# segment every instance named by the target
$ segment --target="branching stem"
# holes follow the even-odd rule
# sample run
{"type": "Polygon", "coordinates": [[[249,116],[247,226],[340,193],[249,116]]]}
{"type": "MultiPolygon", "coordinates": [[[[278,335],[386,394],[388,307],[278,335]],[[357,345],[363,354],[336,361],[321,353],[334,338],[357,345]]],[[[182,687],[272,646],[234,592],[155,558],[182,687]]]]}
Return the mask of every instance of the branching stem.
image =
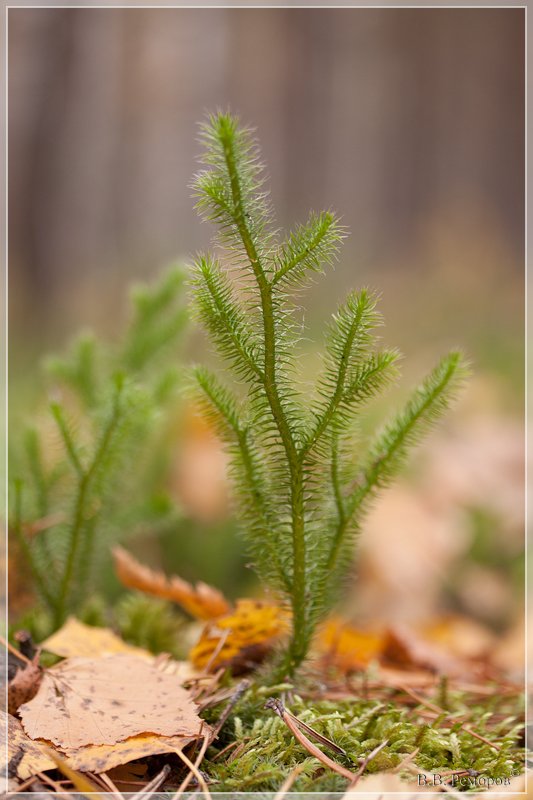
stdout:
{"type": "MultiPolygon", "coordinates": [[[[66,566],[55,609],[55,624],[58,628],[63,622],[66,614],[66,608],[71,586],[81,533],[85,522],[87,500],[92,479],[106,455],[113,435],[117,426],[120,416],[120,397],[122,389],[122,382],[118,382],[117,388],[114,400],[112,413],[103,434],[100,444],[88,469],[81,474],[78,486],[74,517],[70,533],[69,544],[69,551],[66,566]]],[[[90,551],[92,531],[88,531],[86,548],[90,551]]]]}

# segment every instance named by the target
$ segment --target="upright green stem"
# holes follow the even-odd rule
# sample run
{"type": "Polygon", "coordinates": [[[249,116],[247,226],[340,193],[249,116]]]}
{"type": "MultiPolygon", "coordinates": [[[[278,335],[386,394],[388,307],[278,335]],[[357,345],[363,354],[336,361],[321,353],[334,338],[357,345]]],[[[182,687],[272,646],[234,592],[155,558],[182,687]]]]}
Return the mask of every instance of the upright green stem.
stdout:
{"type": "Polygon", "coordinates": [[[305,595],[306,589],[306,555],[304,505],[304,479],[302,463],[281,403],[277,384],[274,310],[272,299],[272,283],[267,279],[254,243],[247,225],[241,190],[231,138],[226,136],[223,140],[225,157],[231,186],[235,221],[242,241],[253,270],[260,293],[263,319],[265,356],[263,386],[288,460],[291,482],[292,532],[293,546],[293,570],[292,593],[293,635],[290,645],[287,662],[287,672],[292,675],[306,655],[308,643],[305,595]]]}
{"type": "Polygon", "coordinates": [[[54,608],[54,598],[47,588],[40,571],[35,563],[31,550],[22,531],[22,525],[21,521],[22,517],[21,510],[22,496],[22,482],[18,479],[14,481],[15,489],[15,495],[14,512],[13,529],[22,550],[26,558],[35,581],[38,588],[50,608],[54,608]]]}
{"type": "MultiPolygon", "coordinates": [[[[99,447],[96,452],[89,469],[81,474],[77,495],[74,520],[71,528],[70,539],[70,547],[64,574],[56,606],[55,619],[55,624],[58,628],[63,622],[66,614],[66,610],[81,534],[85,520],[86,504],[92,479],[106,454],[120,416],[120,397],[122,385],[118,384],[112,413],[99,447]]],[[[93,534],[89,531],[88,538],[88,549],[91,545],[90,539],[93,534]]]]}

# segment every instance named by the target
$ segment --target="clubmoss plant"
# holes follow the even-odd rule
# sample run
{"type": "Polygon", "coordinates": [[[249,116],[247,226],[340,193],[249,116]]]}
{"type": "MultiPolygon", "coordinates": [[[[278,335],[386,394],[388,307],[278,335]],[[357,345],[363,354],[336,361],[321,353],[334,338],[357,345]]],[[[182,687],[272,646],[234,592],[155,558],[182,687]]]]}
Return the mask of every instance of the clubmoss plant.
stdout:
{"type": "Polygon", "coordinates": [[[282,241],[272,225],[272,211],[265,192],[258,147],[250,131],[230,114],[216,113],[202,128],[205,170],[197,176],[193,185],[199,211],[217,226],[222,255],[199,255],[192,267],[194,309],[224,361],[232,369],[243,389],[240,396],[204,366],[194,370],[204,408],[231,452],[231,466],[243,528],[258,575],[292,613],[292,635],[278,668],[277,677],[292,676],[306,657],[316,625],[332,607],[352,558],[354,537],[372,498],[396,476],[411,449],[444,413],[467,373],[461,352],[449,352],[413,392],[404,408],[364,447],[357,437],[357,420],[366,403],[382,394],[397,376],[398,350],[377,348],[376,328],[381,324],[376,297],[365,289],[350,294],[328,324],[322,370],[312,395],[302,394],[298,387],[295,348],[302,334],[295,298],[336,255],[345,232],[333,212],[314,213],[282,241]]]}
{"type": "Polygon", "coordinates": [[[132,294],[134,311],[129,329],[123,339],[114,347],[106,347],[89,333],[78,338],[68,356],[48,359],[45,367],[52,381],[49,413],[43,424],[27,429],[23,444],[14,455],[12,469],[12,531],[29,565],[36,588],[45,607],[52,616],[54,628],[60,627],[68,613],[79,610],[93,591],[103,556],[108,556],[108,545],[126,530],[134,530],[143,520],[155,524],[171,507],[143,484],[162,412],[173,395],[179,374],[173,362],[172,351],[180,337],[187,317],[183,302],[183,270],[172,267],[154,287],[138,286],[132,294]]]}

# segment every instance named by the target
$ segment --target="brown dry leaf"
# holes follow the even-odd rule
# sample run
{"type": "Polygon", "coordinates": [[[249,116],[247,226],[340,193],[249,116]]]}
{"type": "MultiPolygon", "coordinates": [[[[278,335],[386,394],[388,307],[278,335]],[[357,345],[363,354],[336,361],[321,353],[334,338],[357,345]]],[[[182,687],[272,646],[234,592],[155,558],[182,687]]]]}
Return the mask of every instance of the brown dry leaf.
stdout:
{"type": "Polygon", "coordinates": [[[180,605],[193,616],[202,620],[208,620],[231,613],[232,609],[231,605],[218,590],[202,582],[198,582],[195,587],[175,574],[168,579],[162,571],[152,570],[141,564],[124,549],[116,545],[112,550],[116,575],[122,584],[127,587],[139,590],[158,597],[168,599],[180,605]]]}
{"type": "Polygon", "coordinates": [[[138,734],[148,732],[168,736],[182,735],[196,736],[202,723],[196,713],[196,706],[178,677],[162,673],[137,657],[121,654],[102,659],[70,658],[46,671],[38,693],[34,699],[19,708],[19,712],[25,730],[32,739],[45,738],[64,748],[77,748],[90,744],[112,744],[138,734]]]}
{"type": "MultiPolygon", "coordinates": [[[[193,736],[160,736],[153,734],[144,734],[131,737],[114,745],[91,745],[76,749],[62,749],[70,767],[81,772],[92,772],[99,773],[144,757],[170,752],[184,748],[198,739],[197,734],[193,736]]],[[[207,735],[212,736],[212,730],[204,724],[202,736],[207,735]]]]}
{"type": "Polygon", "coordinates": [[[412,630],[404,626],[397,625],[387,631],[383,645],[381,659],[385,665],[407,670],[414,668],[420,668],[440,672],[448,672],[458,667],[460,662],[455,656],[425,641],[412,630]]]}
{"type": "Polygon", "coordinates": [[[369,662],[379,657],[384,641],[384,634],[376,631],[372,632],[361,631],[349,625],[339,617],[333,617],[327,622],[319,633],[315,641],[315,647],[324,657],[328,664],[333,664],[343,671],[358,670],[364,669],[369,662]]]}
{"type": "Polygon", "coordinates": [[[109,629],[90,626],[81,622],[71,615],[61,628],[45,640],[41,645],[42,649],[60,656],[68,658],[73,657],[97,658],[120,653],[134,655],[145,660],[153,660],[154,656],[147,650],[126,643],[109,629]]]}
{"type": "Polygon", "coordinates": [[[19,707],[30,700],[36,695],[40,685],[43,673],[42,669],[39,664],[39,659],[40,653],[37,651],[31,663],[26,665],[25,669],[19,668],[14,677],[8,684],[8,710],[10,714],[15,714],[19,707]]]}
{"type": "Polygon", "coordinates": [[[7,768],[9,775],[15,774],[19,779],[24,780],[42,771],[55,768],[55,763],[44,753],[40,744],[33,741],[26,735],[19,720],[4,712],[0,712],[1,729],[2,733],[0,741],[0,746],[3,752],[6,753],[6,732],[7,734],[7,768]]]}
{"type": "Polygon", "coordinates": [[[189,659],[196,668],[203,669],[210,662],[216,649],[220,646],[220,650],[211,664],[211,668],[232,667],[234,672],[242,671],[251,665],[259,663],[270,649],[275,640],[288,631],[288,615],[280,607],[262,600],[241,599],[236,602],[236,612],[207,623],[199,641],[189,654],[189,659]]]}

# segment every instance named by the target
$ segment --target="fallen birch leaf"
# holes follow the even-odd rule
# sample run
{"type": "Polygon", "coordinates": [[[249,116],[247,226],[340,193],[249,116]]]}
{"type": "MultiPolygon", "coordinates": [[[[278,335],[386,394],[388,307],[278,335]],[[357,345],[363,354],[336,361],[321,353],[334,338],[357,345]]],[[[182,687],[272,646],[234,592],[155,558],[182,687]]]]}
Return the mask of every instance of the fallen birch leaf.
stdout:
{"type": "Polygon", "coordinates": [[[126,587],[136,589],[158,597],[168,599],[180,605],[193,616],[202,620],[209,620],[230,613],[232,609],[231,605],[219,590],[202,582],[198,582],[195,587],[175,574],[168,579],[161,571],[153,570],[139,563],[133,556],[120,546],[114,546],[112,550],[116,575],[122,584],[126,587]]]}
{"type": "Polygon", "coordinates": [[[40,645],[43,649],[56,655],[68,658],[73,657],[84,657],[91,658],[102,657],[120,653],[125,653],[137,656],[146,660],[153,660],[153,654],[146,650],[126,643],[109,629],[86,625],[71,615],[61,628],[49,637],[40,645]]]}
{"type": "Polygon", "coordinates": [[[131,736],[147,732],[170,736],[178,734],[194,736],[198,733],[202,722],[196,714],[196,706],[179,678],[162,673],[140,659],[127,655],[117,655],[102,659],[70,658],[45,672],[38,694],[34,699],[20,707],[19,712],[25,730],[32,739],[47,739],[64,748],[77,748],[90,744],[114,744],[131,736]]]}
{"type": "Polygon", "coordinates": [[[13,679],[8,684],[8,710],[9,714],[15,714],[19,707],[30,700],[36,695],[40,685],[43,673],[42,669],[39,664],[39,659],[40,653],[36,653],[32,661],[23,668],[18,669],[13,679]]]}
{"type": "MultiPolygon", "coordinates": [[[[113,745],[90,745],[75,749],[62,749],[67,764],[73,769],[83,772],[93,772],[97,774],[141,758],[154,755],[173,752],[177,749],[182,749],[196,741],[199,733],[189,736],[182,735],[170,736],[160,736],[153,734],[143,734],[130,737],[113,745]]],[[[202,736],[206,735],[211,736],[211,729],[204,724],[202,736]]]]}
{"type": "Polygon", "coordinates": [[[211,660],[216,650],[220,648],[211,664],[211,668],[224,667],[231,667],[238,672],[262,661],[276,639],[287,632],[288,628],[287,614],[280,607],[262,600],[241,599],[236,602],[236,612],[207,623],[199,641],[189,654],[190,661],[198,669],[204,668],[211,660]]]}
{"type": "Polygon", "coordinates": [[[24,731],[19,720],[11,715],[1,712],[0,717],[1,735],[0,746],[6,754],[6,733],[7,735],[7,767],[8,777],[17,776],[20,780],[25,780],[41,771],[55,768],[55,764],[44,752],[41,745],[31,740],[24,731]]]}

